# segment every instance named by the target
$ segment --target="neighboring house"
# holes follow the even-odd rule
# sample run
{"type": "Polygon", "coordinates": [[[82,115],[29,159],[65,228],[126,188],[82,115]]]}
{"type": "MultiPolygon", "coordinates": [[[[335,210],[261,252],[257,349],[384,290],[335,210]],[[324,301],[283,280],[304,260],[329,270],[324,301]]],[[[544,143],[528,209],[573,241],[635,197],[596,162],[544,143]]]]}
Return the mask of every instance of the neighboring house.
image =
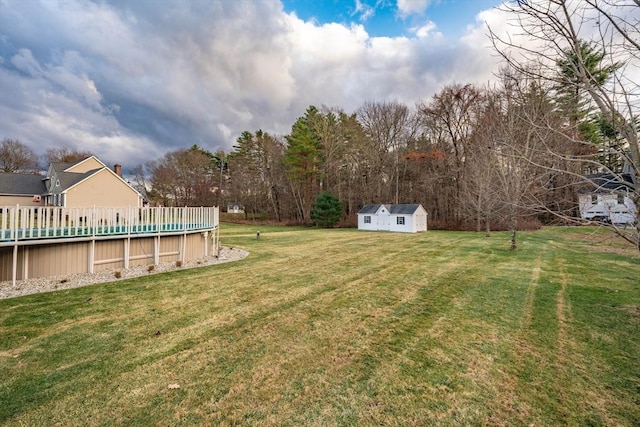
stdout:
{"type": "Polygon", "coordinates": [[[42,196],[46,191],[44,180],[44,176],[40,175],[17,173],[0,173],[0,206],[44,206],[44,202],[42,196]]]}
{"type": "Polygon", "coordinates": [[[632,199],[633,186],[632,175],[625,173],[618,175],[601,173],[587,176],[589,183],[579,192],[578,196],[580,215],[583,219],[589,220],[609,222],[615,224],[632,224],[636,221],[637,209],[632,199]]]}
{"type": "Polygon", "coordinates": [[[365,205],[358,213],[358,229],[363,230],[382,231],[405,232],[409,232],[413,233],[427,230],[427,213],[423,206],[419,204],[373,204],[371,205],[365,205]]]}
{"type": "Polygon", "coordinates": [[[227,209],[227,213],[239,214],[243,214],[245,213],[244,206],[242,205],[237,204],[233,204],[229,203],[227,209]]]}
{"type": "Polygon", "coordinates": [[[52,162],[45,176],[39,176],[20,174],[1,174],[0,179],[0,205],[7,206],[14,206],[18,204],[26,206],[99,207],[143,207],[143,196],[121,177],[121,166],[115,165],[113,171],[93,155],[80,161],[71,163],[52,162]],[[37,180],[41,181],[38,186],[37,180]],[[39,192],[34,191],[39,188],[39,192]]]}

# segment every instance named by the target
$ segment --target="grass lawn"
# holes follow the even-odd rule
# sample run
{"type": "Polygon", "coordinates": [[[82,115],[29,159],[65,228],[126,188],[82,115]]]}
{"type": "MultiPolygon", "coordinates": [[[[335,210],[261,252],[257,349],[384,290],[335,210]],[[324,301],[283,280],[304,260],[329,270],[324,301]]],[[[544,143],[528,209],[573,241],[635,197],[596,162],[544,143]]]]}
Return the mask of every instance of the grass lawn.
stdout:
{"type": "Polygon", "coordinates": [[[588,228],[552,228],[520,234],[519,249],[510,253],[507,234],[497,233],[487,239],[482,234],[432,231],[415,235],[260,226],[261,240],[255,240],[256,227],[222,224],[222,245],[246,248],[251,254],[242,261],[0,301],[0,425],[276,425],[280,426],[385,425],[537,425],[640,426],[640,256],[588,228]]]}

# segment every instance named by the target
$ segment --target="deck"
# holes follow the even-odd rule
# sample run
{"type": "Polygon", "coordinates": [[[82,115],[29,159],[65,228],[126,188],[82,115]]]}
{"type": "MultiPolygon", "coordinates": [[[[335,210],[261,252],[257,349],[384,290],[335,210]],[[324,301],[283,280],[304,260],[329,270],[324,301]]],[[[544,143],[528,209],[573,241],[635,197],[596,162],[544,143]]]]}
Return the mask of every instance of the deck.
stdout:
{"type": "Polygon", "coordinates": [[[24,280],[29,278],[97,271],[109,268],[126,268],[136,265],[176,261],[187,261],[204,257],[217,251],[218,241],[219,212],[218,207],[142,207],[94,207],[80,208],[0,206],[0,280],[24,280]]]}

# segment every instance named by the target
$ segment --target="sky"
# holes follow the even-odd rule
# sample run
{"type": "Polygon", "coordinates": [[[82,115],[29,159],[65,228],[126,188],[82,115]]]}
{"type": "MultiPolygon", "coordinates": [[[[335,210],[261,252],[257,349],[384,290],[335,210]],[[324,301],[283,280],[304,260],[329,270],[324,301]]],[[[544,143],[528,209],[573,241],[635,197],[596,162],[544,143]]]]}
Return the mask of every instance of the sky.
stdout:
{"type": "Polygon", "coordinates": [[[426,100],[451,83],[488,83],[500,65],[486,35],[486,22],[499,29],[505,20],[495,8],[501,2],[490,0],[49,0],[0,0],[0,138],[18,139],[43,155],[46,149],[62,147],[92,152],[107,164],[122,163],[125,173],[136,165],[162,157],[167,152],[198,145],[213,152],[221,148],[229,153],[241,132],[261,130],[283,136],[310,105],[341,108],[350,114],[369,101],[399,101],[411,106],[426,100]]]}

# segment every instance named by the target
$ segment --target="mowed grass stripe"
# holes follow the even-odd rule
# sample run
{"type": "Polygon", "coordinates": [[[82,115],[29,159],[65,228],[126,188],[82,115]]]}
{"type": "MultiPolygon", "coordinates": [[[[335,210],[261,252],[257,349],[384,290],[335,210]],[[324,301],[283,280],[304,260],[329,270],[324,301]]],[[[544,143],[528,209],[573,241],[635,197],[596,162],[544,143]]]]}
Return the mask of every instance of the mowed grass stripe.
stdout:
{"type": "MultiPolygon", "coordinates": [[[[581,272],[601,260],[616,262],[606,254],[571,251],[555,232],[526,233],[519,252],[508,252],[506,234],[487,239],[471,233],[430,232],[417,235],[261,227],[261,240],[255,240],[255,228],[225,225],[222,240],[225,245],[246,247],[252,255],[240,262],[55,293],[0,302],[0,330],[13,338],[0,340],[0,399],[10,404],[0,410],[0,419],[6,423],[85,425],[117,424],[168,425],[218,424],[273,425],[576,424],[588,422],[633,425],[638,404],[633,399],[637,342],[622,344],[634,326],[633,310],[617,308],[619,325],[604,324],[593,330],[580,317],[588,315],[589,289],[625,290],[624,296],[611,292],[623,307],[638,307],[638,285],[603,278],[585,282],[571,271],[575,263],[581,272]],[[616,387],[603,404],[584,402],[583,384],[600,394],[616,387]],[[590,347],[603,328],[611,328],[607,355],[590,347]],[[586,368],[591,362],[600,364],[595,379],[586,368]],[[566,318],[559,314],[561,299],[570,310],[566,318]],[[562,335],[569,337],[571,352],[559,343],[562,335]],[[538,266],[537,284],[532,292],[532,278],[538,266]],[[181,384],[179,389],[167,389],[173,383],[181,384]],[[586,289],[575,294],[576,286],[586,289]]],[[[617,259],[635,273],[640,270],[634,258],[617,259]]]]}

